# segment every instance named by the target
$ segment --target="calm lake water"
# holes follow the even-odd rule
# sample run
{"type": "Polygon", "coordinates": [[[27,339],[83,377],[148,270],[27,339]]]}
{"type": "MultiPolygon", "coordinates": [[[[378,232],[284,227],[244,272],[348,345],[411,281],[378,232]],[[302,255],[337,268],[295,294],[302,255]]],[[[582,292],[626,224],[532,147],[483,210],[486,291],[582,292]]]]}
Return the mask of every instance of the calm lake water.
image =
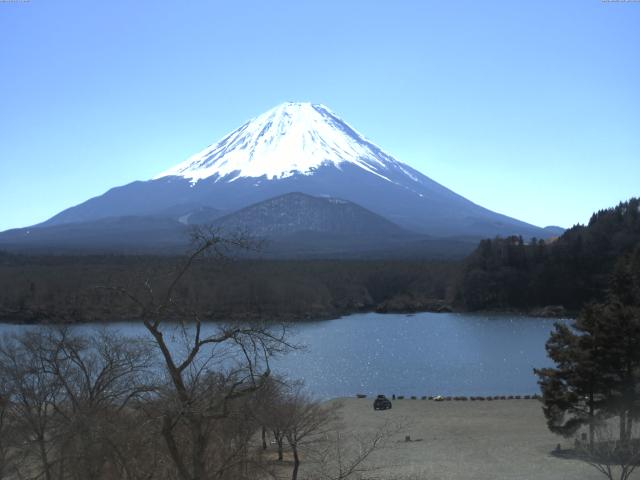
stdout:
{"type": "MultiPolygon", "coordinates": [[[[514,315],[486,314],[422,313],[413,315],[368,313],[352,315],[333,320],[301,323],[294,327],[291,338],[294,343],[307,345],[304,351],[295,351],[274,361],[272,365],[274,372],[293,378],[303,379],[311,392],[322,398],[353,395],[359,393],[371,395],[380,393],[402,395],[523,395],[537,393],[538,389],[532,369],[551,365],[545,353],[544,344],[556,320],[514,315]]],[[[146,334],[143,327],[135,323],[120,323],[108,326],[128,335],[146,334]]],[[[0,324],[0,333],[34,327],[0,324]]]]}

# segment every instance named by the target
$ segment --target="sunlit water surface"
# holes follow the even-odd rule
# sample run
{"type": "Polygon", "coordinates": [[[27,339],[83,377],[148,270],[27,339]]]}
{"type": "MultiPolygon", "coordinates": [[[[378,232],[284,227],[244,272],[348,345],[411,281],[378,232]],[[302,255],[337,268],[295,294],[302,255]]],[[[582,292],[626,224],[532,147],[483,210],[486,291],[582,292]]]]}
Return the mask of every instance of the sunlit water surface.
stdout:
{"type": "MultiPolygon", "coordinates": [[[[371,395],[379,393],[402,395],[523,395],[536,393],[538,389],[533,368],[551,365],[543,347],[556,320],[503,314],[483,314],[421,313],[413,315],[368,313],[351,315],[337,319],[296,324],[292,329],[289,337],[292,342],[307,347],[302,350],[292,352],[272,362],[272,369],[291,378],[303,379],[311,392],[322,398],[353,395],[359,393],[371,395]]],[[[116,329],[127,336],[148,335],[140,323],[109,324],[108,329],[116,329]]],[[[0,333],[35,327],[0,324],[0,333]]],[[[94,327],[85,325],[77,328],[91,331],[94,327]]]]}

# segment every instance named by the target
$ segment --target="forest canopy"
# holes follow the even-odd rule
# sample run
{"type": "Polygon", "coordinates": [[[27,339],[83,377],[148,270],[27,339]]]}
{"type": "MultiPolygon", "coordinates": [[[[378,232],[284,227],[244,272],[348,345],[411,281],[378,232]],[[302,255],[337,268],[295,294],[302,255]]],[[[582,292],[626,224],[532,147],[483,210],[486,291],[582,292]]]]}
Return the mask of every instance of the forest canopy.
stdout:
{"type": "Polygon", "coordinates": [[[520,237],[497,238],[483,240],[478,247],[465,261],[462,278],[457,290],[457,302],[468,310],[501,309],[507,308],[523,310],[550,305],[561,305],[572,311],[576,311],[591,301],[601,301],[606,295],[609,279],[617,264],[627,265],[637,275],[640,270],[640,199],[634,198],[615,207],[595,212],[586,226],[576,225],[554,241],[546,242],[535,238],[527,242],[520,237]]]}

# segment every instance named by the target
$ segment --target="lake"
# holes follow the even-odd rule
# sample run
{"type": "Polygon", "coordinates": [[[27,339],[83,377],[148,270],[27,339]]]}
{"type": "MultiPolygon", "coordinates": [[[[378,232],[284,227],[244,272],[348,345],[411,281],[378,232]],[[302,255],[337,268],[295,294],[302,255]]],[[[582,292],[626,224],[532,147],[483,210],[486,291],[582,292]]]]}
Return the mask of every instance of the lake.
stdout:
{"type": "MultiPolygon", "coordinates": [[[[290,337],[294,343],[307,345],[304,351],[295,351],[274,361],[272,365],[274,372],[303,380],[311,392],[321,398],[383,393],[389,395],[461,395],[524,395],[537,393],[538,389],[532,369],[551,365],[543,347],[556,320],[507,314],[420,313],[412,315],[367,313],[352,315],[332,320],[326,320],[296,324],[290,337]]],[[[136,323],[119,323],[108,326],[128,335],[146,334],[143,327],[136,323]]],[[[0,333],[34,327],[0,324],[0,333]]]]}

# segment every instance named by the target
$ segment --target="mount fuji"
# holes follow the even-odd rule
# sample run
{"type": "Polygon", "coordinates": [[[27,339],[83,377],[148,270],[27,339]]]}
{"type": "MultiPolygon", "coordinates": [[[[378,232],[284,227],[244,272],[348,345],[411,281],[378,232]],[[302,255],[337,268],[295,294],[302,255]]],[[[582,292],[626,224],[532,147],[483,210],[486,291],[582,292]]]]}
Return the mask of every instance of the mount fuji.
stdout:
{"type": "MultiPolygon", "coordinates": [[[[431,238],[454,237],[472,240],[499,235],[518,235],[544,238],[557,234],[556,230],[544,229],[488,210],[451,191],[408,165],[397,160],[367,139],[325,106],[307,103],[284,103],[249,121],[217,142],[149,180],[135,182],[112,189],[83,203],[65,210],[45,222],[30,228],[7,231],[0,235],[0,244],[46,244],[54,231],[55,242],[64,244],[65,231],[73,232],[77,241],[78,230],[94,228],[98,225],[129,225],[144,216],[146,226],[157,222],[163,233],[173,229],[167,240],[188,224],[212,222],[222,217],[235,226],[240,220],[229,220],[235,213],[252,205],[291,193],[350,202],[361,208],[368,218],[375,214],[377,224],[392,223],[409,236],[422,235],[431,238]]],[[[274,208],[296,209],[300,202],[270,202],[269,215],[276,215],[274,208]]],[[[291,234],[304,230],[303,224],[291,224],[291,234]]],[[[325,226],[328,209],[321,207],[325,226]]],[[[307,213],[313,215],[317,210],[310,209],[307,213]]],[[[135,240],[145,242],[141,235],[135,240]]]]}

